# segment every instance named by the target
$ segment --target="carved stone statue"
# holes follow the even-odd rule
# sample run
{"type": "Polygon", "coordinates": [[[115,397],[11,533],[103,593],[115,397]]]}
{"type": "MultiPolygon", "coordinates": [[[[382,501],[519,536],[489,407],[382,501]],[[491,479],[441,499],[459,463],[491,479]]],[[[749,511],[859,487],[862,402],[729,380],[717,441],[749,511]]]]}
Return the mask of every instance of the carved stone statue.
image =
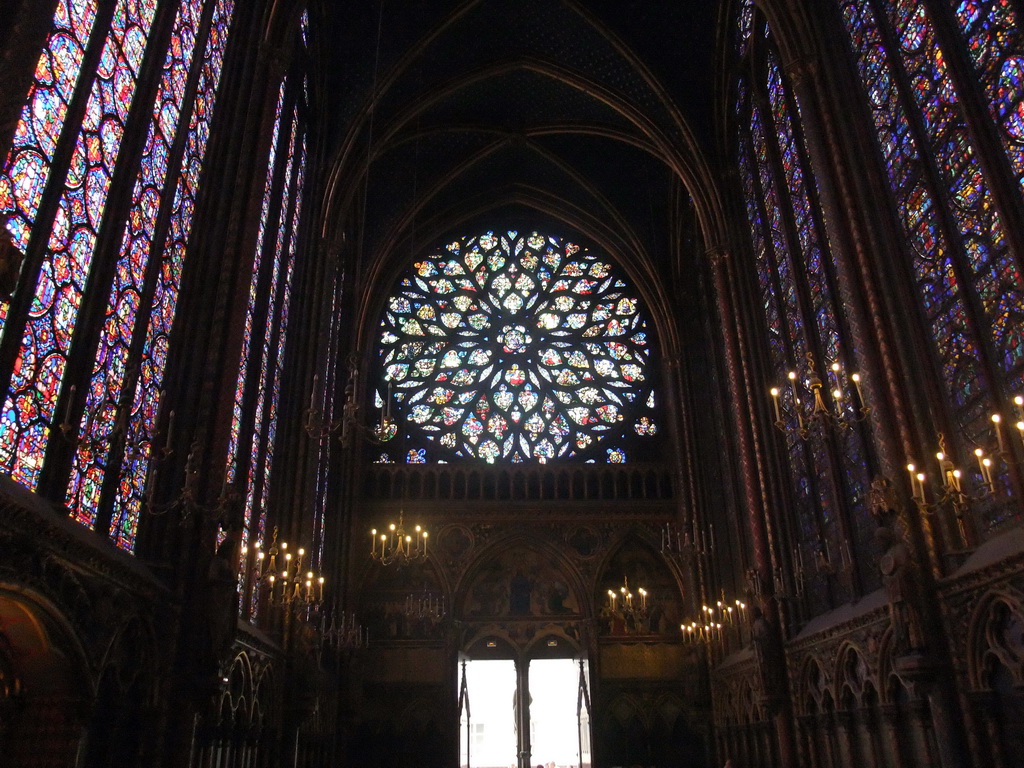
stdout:
{"type": "Polygon", "coordinates": [[[206,583],[206,618],[210,642],[210,652],[214,658],[221,660],[230,652],[236,624],[238,599],[236,574],[232,566],[235,543],[230,535],[219,547],[210,562],[206,583]]]}
{"type": "Polygon", "coordinates": [[[869,495],[869,506],[872,515],[880,525],[884,525],[893,518],[898,516],[902,511],[902,504],[892,482],[886,477],[879,475],[872,480],[869,495]]]}
{"type": "Polygon", "coordinates": [[[785,662],[779,636],[775,628],[764,614],[760,607],[755,606],[751,613],[751,636],[764,699],[770,708],[773,701],[781,700],[785,693],[785,662]]]}
{"type": "Polygon", "coordinates": [[[879,565],[889,604],[889,613],[893,636],[892,645],[894,657],[923,652],[926,646],[919,605],[920,594],[917,567],[906,543],[889,526],[880,526],[875,532],[875,538],[883,548],[879,565]]]}

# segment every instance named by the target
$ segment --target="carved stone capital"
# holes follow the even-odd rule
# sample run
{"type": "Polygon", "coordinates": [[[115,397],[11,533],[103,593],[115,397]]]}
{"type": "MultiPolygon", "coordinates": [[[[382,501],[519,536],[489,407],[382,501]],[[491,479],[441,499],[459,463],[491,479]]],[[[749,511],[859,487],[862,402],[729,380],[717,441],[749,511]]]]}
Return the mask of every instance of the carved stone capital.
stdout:
{"type": "Polygon", "coordinates": [[[816,74],[818,65],[816,59],[808,56],[802,56],[787,62],[784,66],[784,70],[787,77],[794,87],[801,87],[807,84],[812,77],[816,74]]]}
{"type": "Polygon", "coordinates": [[[723,245],[716,245],[708,248],[705,253],[709,261],[713,268],[718,269],[724,265],[730,254],[729,249],[723,245]]]}

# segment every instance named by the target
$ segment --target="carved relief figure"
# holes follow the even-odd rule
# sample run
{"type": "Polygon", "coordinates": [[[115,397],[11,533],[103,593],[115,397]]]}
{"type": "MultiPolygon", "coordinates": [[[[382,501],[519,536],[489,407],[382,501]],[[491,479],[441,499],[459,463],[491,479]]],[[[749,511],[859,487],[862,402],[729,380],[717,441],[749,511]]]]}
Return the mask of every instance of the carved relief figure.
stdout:
{"type": "Polygon", "coordinates": [[[918,603],[919,597],[919,587],[915,563],[905,542],[888,526],[880,526],[875,532],[875,537],[883,549],[879,565],[889,604],[889,613],[893,636],[893,656],[923,652],[926,646],[918,603]]]}

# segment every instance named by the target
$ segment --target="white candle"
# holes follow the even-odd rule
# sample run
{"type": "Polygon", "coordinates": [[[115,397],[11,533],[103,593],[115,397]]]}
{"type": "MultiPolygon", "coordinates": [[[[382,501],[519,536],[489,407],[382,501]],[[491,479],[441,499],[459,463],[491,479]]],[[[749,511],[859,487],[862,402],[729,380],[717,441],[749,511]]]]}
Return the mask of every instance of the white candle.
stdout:
{"type": "Polygon", "coordinates": [[[997,439],[999,453],[1005,453],[1004,442],[1001,427],[1001,414],[992,414],[991,419],[993,423],[997,439]]]}
{"type": "Polygon", "coordinates": [[[915,500],[917,498],[916,477],[916,469],[914,464],[908,462],[907,469],[910,475],[912,496],[915,500]]]}
{"type": "Polygon", "coordinates": [[[861,378],[858,372],[851,375],[852,382],[853,381],[858,400],[858,405],[862,410],[864,407],[864,401],[860,385],[861,378]]]}

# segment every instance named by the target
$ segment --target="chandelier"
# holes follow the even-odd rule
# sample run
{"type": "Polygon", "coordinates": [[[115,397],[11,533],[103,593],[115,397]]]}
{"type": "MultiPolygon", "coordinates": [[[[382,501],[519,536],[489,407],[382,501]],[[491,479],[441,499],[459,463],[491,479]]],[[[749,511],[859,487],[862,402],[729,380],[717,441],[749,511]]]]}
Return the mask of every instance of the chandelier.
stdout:
{"type": "Polygon", "coordinates": [[[322,616],[320,628],[322,647],[335,651],[362,649],[368,647],[369,635],[368,629],[358,622],[354,613],[341,611],[339,616],[337,612],[332,612],[328,622],[326,613],[322,616]]]}
{"type": "Polygon", "coordinates": [[[721,598],[713,605],[702,604],[701,613],[697,620],[692,620],[680,625],[684,641],[691,643],[700,643],[724,645],[728,632],[733,629],[740,635],[746,620],[747,603],[739,599],[731,601],[726,598],[723,590],[721,598]]]}
{"type": "Polygon", "coordinates": [[[637,595],[633,594],[628,583],[628,577],[624,577],[624,582],[617,592],[612,589],[607,590],[608,599],[606,610],[611,617],[622,623],[626,633],[641,634],[647,631],[648,608],[647,603],[648,593],[644,587],[637,588],[637,595]]]}
{"type": "Polygon", "coordinates": [[[428,532],[420,525],[416,525],[411,533],[406,532],[404,524],[404,512],[400,511],[398,524],[391,523],[385,532],[378,533],[377,529],[371,529],[371,559],[385,566],[396,563],[400,566],[421,560],[425,560],[427,556],[427,548],[428,532]]]}
{"type": "MultiPolygon", "coordinates": [[[[299,612],[319,606],[323,601],[325,578],[311,570],[303,570],[306,549],[299,547],[295,556],[289,551],[287,541],[278,544],[278,528],[274,528],[270,549],[264,550],[258,540],[254,545],[255,555],[252,571],[252,581],[266,597],[268,605],[290,607],[299,612]]],[[[248,563],[248,547],[242,547],[243,562],[248,563]]],[[[245,581],[250,581],[247,573],[245,581]]]]}

